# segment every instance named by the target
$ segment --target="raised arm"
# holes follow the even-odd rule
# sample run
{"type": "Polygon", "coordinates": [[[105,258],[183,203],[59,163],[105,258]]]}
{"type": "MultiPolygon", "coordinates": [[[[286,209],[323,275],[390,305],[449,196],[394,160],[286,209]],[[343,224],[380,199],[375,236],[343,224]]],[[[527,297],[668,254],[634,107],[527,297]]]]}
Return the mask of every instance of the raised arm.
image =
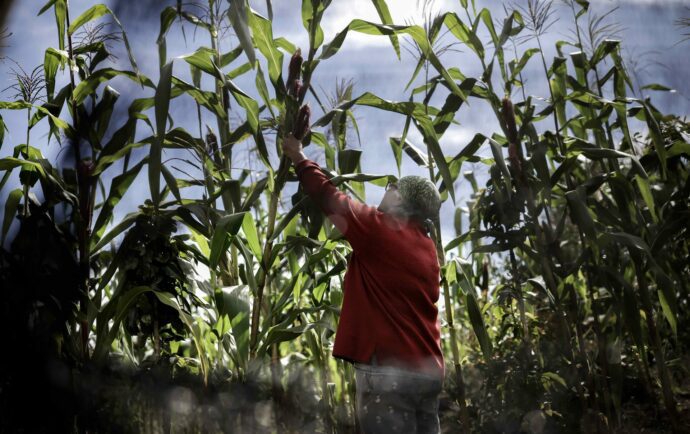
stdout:
{"type": "Polygon", "coordinates": [[[295,170],[304,190],[345,237],[355,250],[366,245],[367,234],[371,229],[371,223],[376,212],[375,208],[351,199],[348,195],[338,190],[320,168],[318,164],[310,160],[303,154],[301,142],[291,135],[284,139],[282,147],[284,153],[295,165],[295,170]]]}

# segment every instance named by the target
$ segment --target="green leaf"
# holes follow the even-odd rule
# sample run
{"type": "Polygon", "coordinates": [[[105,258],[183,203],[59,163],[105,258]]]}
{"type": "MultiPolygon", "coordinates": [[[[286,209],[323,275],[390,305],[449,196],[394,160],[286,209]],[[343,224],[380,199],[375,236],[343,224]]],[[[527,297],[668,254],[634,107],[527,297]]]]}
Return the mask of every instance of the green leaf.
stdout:
{"type": "Polygon", "coordinates": [[[260,64],[257,64],[256,78],[255,81],[256,88],[264,103],[270,112],[272,117],[276,119],[276,115],[273,111],[271,99],[268,90],[260,64]]]}
{"type": "Polygon", "coordinates": [[[124,76],[138,83],[154,89],[155,87],[152,82],[147,78],[130,71],[123,71],[110,68],[105,68],[96,71],[87,78],[78,84],[74,91],[73,97],[76,104],[81,104],[87,96],[95,92],[100,84],[117,76],[124,76]]]}
{"type": "Polygon", "coordinates": [[[584,188],[583,186],[579,186],[574,190],[569,191],[565,194],[570,211],[571,220],[589,237],[596,237],[597,232],[596,230],[594,221],[586,204],[586,198],[584,188]]]}
{"type": "MultiPolygon", "coordinates": [[[[0,117],[0,149],[1,149],[4,142],[5,134],[6,131],[8,131],[3,118],[1,114],[0,117]]],[[[2,186],[0,183],[0,188],[1,190],[2,186]]]]}
{"type": "Polygon", "coordinates": [[[273,242],[281,234],[293,219],[297,217],[302,209],[302,205],[308,201],[309,197],[306,195],[296,203],[293,206],[287,213],[282,216],[282,218],[275,228],[272,236],[266,241],[273,242]]]}
{"type": "Polygon", "coordinates": [[[323,43],[324,37],[323,31],[320,25],[320,21],[325,8],[323,2],[315,2],[312,0],[302,0],[301,15],[304,28],[306,29],[309,35],[309,42],[310,46],[313,50],[317,50],[323,43]],[[317,9],[313,9],[315,5],[317,9]]]}
{"type": "Polygon", "coordinates": [[[604,232],[599,235],[597,239],[606,244],[614,242],[625,246],[629,248],[638,250],[646,254],[651,257],[651,252],[648,245],[639,237],[623,232],[604,232]]]}
{"type": "MultiPolygon", "coordinates": [[[[101,248],[102,248],[112,240],[130,227],[136,220],[136,219],[140,214],[140,212],[134,212],[129,214],[123,219],[107,233],[102,237],[91,247],[90,252],[93,257],[101,248]]],[[[108,279],[101,279],[102,284],[104,287],[108,279]]],[[[95,242],[95,238],[91,240],[95,242]]]]}
{"type": "Polygon", "coordinates": [[[23,169],[30,170],[34,169],[39,171],[42,177],[46,175],[42,165],[36,162],[24,160],[12,157],[8,157],[0,159],[0,171],[5,171],[19,167],[23,169]]]}
{"type": "Polygon", "coordinates": [[[626,325],[629,330],[636,345],[642,350],[644,349],[644,343],[641,322],[640,308],[633,288],[617,271],[611,270],[611,275],[615,275],[617,278],[617,282],[623,286],[623,317],[626,325]]]}
{"type": "Polygon", "coordinates": [[[251,251],[254,255],[257,261],[261,261],[262,255],[262,250],[259,241],[256,224],[253,218],[251,213],[247,212],[242,222],[242,230],[244,233],[247,240],[247,243],[251,251]]]}
{"type": "Polygon", "coordinates": [[[512,179],[510,173],[506,164],[504,158],[501,145],[497,142],[491,138],[487,138],[489,141],[491,150],[494,157],[494,160],[503,175],[503,179],[506,186],[506,191],[509,195],[512,190],[512,179]]]}
{"type": "Polygon", "coordinates": [[[30,103],[23,101],[13,101],[15,102],[0,101],[0,109],[13,110],[18,110],[25,109],[33,107],[30,103]]]}
{"type": "Polygon", "coordinates": [[[193,53],[177,57],[184,60],[189,64],[203,71],[221,81],[223,81],[223,76],[219,72],[218,68],[214,67],[213,61],[212,59],[215,54],[209,47],[200,47],[193,53]]]}
{"type": "Polygon", "coordinates": [[[332,327],[326,321],[316,321],[318,322],[309,323],[304,325],[291,327],[285,327],[285,325],[281,324],[274,326],[269,330],[264,341],[261,346],[259,353],[265,352],[271,345],[283,342],[291,341],[299,337],[310,330],[319,328],[332,330],[332,327]]]}
{"type": "Polygon", "coordinates": [[[49,0],[39,11],[37,15],[38,16],[42,15],[42,14],[55,4],[55,3],[60,0],[49,0]]]}
{"type": "Polygon", "coordinates": [[[114,163],[131,154],[134,149],[140,148],[146,145],[146,142],[138,142],[132,143],[130,142],[116,151],[113,149],[107,149],[113,152],[102,152],[99,156],[93,174],[94,176],[103,172],[114,163]]]}
{"type": "Polygon", "coordinates": [[[96,345],[92,357],[94,361],[101,362],[107,354],[119,331],[120,324],[129,312],[130,307],[140,295],[146,292],[153,291],[149,286],[140,286],[131,288],[126,291],[117,291],[97,316],[96,339],[96,345]]]}
{"type": "MultiPolygon", "coordinates": [[[[440,111],[436,115],[434,119],[434,130],[439,138],[443,135],[451,123],[455,123],[454,120],[456,113],[459,109],[464,101],[456,95],[451,93],[447,97],[440,111]]],[[[460,88],[463,89],[468,82],[476,83],[476,79],[468,79],[461,84],[460,88]]],[[[470,91],[472,86],[470,84],[470,91]]]]}
{"type": "Polygon", "coordinates": [[[271,167],[266,146],[259,123],[259,106],[257,102],[234,84],[231,80],[227,80],[225,86],[228,88],[235,99],[245,110],[247,118],[247,121],[254,136],[260,156],[263,162],[267,167],[271,167]]]}
{"type": "Polygon", "coordinates": [[[228,237],[233,238],[242,226],[247,213],[243,212],[228,215],[221,217],[216,224],[211,240],[211,244],[209,260],[209,266],[213,268],[217,267],[220,261],[221,256],[227,249],[231,241],[228,237]]]}
{"type": "Polygon", "coordinates": [[[23,193],[21,187],[10,192],[7,199],[5,204],[3,220],[2,229],[2,241],[0,245],[4,244],[6,235],[16,214],[17,209],[18,205],[23,193]]]}
{"type": "MultiPolygon", "coordinates": [[[[58,0],[54,2],[54,11],[56,23],[58,34],[58,45],[60,50],[65,50],[65,38],[66,24],[67,4],[66,0],[58,0]]],[[[42,9],[42,10],[39,14],[43,12],[46,9],[42,9]]],[[[45,6],[49,7],[48,5],[45,6]]]]}
{"type": "Polygon", "coordinates": [[[471,29],[453,12],[448,12],[442,16],[443,22],[450,32],[461,42],[467,46],[481,58],[484,58],[484,48],[476,33],[471,29]]]}
{"type": "Polygon", "coordinates": [[[656,213],[656,209],[652,192],[650,187],[649,180],[642,177],[638,175],[635,175],[635,180],[641,195],[651,214],[654,222],[658,224],[658,218],[656,213]]]}
{"type": "MultiPolygon", "coordinates": [[[[248,24],[251,20],[252,13],[248,13],[248,5],[246,0],[232,0],[229,7],[228,16],[235,33],[245,54],[246,54],[250,64],[255,65],[256,61],[256,57],[252,40],[253,36],[248,24]]],[[[251,31],[255,31],[253,27],[251,31]]]]}
{"type": "Polygon", "coordinates": [[[427,37],[425,30],[421,27],[415,26],[382,25],[361,20],[356,19],[351,21],[345,29],[338,33],[330,43],[325,45],[319,58],[321,60],[327,59],[337,53],[341,47],[347,35],[350,31],[373,35],[384,35],[388,36],[396,34],[407,34],[411,36],[417,44],[423,54],[444,78],[445,82],[452,92],[464,100],[467,99],[466,95],[457,85],[454,80],[442,64],[434,52],[431,44],[427,37]]]}
{"type": "Polygon", "coordinates": [[[54,97],[55,81],[56,74],[59,66],[69,62],[68,52],[57,50],[53,48],[49,48],[45,51],[44,60],[44,74],[46,87],[47,101],[52,102],[54,97]]]}
{"type": "Polygon", "coordinates": [[[273,42],[273,38],[272,23],[268,20],[255,12],[249,13],[249,24],[251,28],[253,41],[255,45],[267,60],[269,77],[274,86],[278,89],[282,70],[283,54],[273,42]]]}
{"type": "Polygon", "coordinates": [[[590,60],[590,65],[592,69],[602,60],[607,56],[618,49],[620,45],[620,41],[616,40],[607,39],[597,46],[590,60]]]}
{"type": "Polygon", "coordinates": [[[654,84],[649,84],[642,87],[641,89],[646,90],[646,89],[658,91],[664,91],[674,93],[677,91],[673,89],[660,84],[652,83],[654,84]]]}
{"type": "Polygon", "coordinates": [[[273,40],[275,46],[282,49],[288,53],[293,53],[296,51],[297,47],[291,42],[285,38],[284,37],[280,37],[273,40]]]}
{"type": "Polygon", "coordinates": [[[524,68],[532,56],[540,51],[538,48],[530,48],[525,51],[522,55],[518,63],[513,68],[511,65],[511,73],[510,82],[516,79],[524,68]]]}
{"type": "MultiPolygon", "coordinates": [[[[68,130],[72,128],[66,122],[55,116],[45,107],[41,106],[36,106],[24,101],[6,102],[0,100],[0,109],[13,110],[20,110],[32,108],[43,114],[41,115],[48,116],[53,121],[54,125],[63,130],[68,130]]],[[[43,116],[39,117],[34,117],[29,123],[29,128],[32,128],[43,116]]]]}
{"type": "Polygon", "coordinates": [[[542,382],[545,383],[556,383],[563,387],[564,389],[568,389],[567,385],[564,379],[559,375],[553,372],[546,372],[541,374],[542,382]]]}
{"type": "Polygon", "coordinates": [[[180,90],[190,96],[199,104],[208,110],[214,115],[223,119],[227,119],[227,114],[220,102],[215,92],[203,91],[196,86],[185,82],[173,76],[172,78],[172,82],[174,86],[171,92],[171,98],[175,98],[180,90]]]}
{"type": "Polygon", "coordinates": [[[99,4],[92,7],[83,13],[72,22],[68,30],[68,35],[73,35],[75,31],[88,22],[110,13],[108,7],[102,4],[99,4]]]}
{"type": "Polygon", "coordinates": [[[338,163],[338,167],[341,174],[347,174],[355,172],[356,169],[359,164],[362,152],[360,149],[346,149],[338,152],[337,157],[338,163]]]}
{"type": "Polygon", "coordinates": [[[673,333],[673,335],[677,337],[677,321],[678,323],[677,317],[675,313],[670,306],[670,304],[665,291],[659,290],[658,289],[657,293],[661,307],[662,307],[662,312],[669,323],[673,333]]]}
{"type": "Polygon", "coordinates": [[[428,167],[429,161],[428,163],[427,155],[409,141],[406,139],[402,146],[402,150],[419,166],[428,167]]]}
{"type": "Polygon", "coordinates": [[[645,120],[649,129],[649,134],[658,157],[661,164],[662,174],[663,179],[666,179],[667,175],[666,152],[663,135],[659,124],[653,113],[649,103],[645,101],[636,100],[643,105],[644,111],[643,110],[645,120]]]}
{"type": "Polygon", "coordinates": [[[238,363],[242,365],[248,360],[249,354],[250,301],[250,293],[248,285],[239,285],[220,288],[222,289],[216,292],[215,297],[217,309],[220,317],[227,316],[230,325],[230,329],[235,342],[236,359],[238,363]]]}
{"type": "Polygon", "coordinates": [[[166,182],[167,187],[168,187],[177,201],[181,203],[183,200],[180,193],[178,185],[177,180],[167,167],[163,164],[161,167],[161,172],[166,182]]]}
{"type": "MultiPolygon", "coordinates": [[[[372,1],[383,24],[391,25],[394,24],[391,15],[385,0],[372,0],[372,1]]],[[[398,58],[400,61],[400,48],[398,39],[397,35],[393,34],[389,36],[389,37],[398,58]]]]}
{"type": "Polygon", "coordinates": [[[147,160],[144,159],[127,171],[113,178],[107,199],[102,204],[101,209],[92,230],[92,243],[97,243],[103,234],[108,223],[112,219],[114,207],[124,196],[139,173],[141,169],[147,160]]]}
{"type": "Polygon", "coordinates": [[[491,360],[493,350],[491,342],[487,332],[487,328],[485,323],[474,293],[474,289],[471,285],[466,292],[465,297],[467,308],[467,312],[474,332],[479,342],[484,358],[487,362],[491,360]]]}
{"type": "Polygon", "coordinates": [[[167,43],[166,36],[170,28],[178,14],[178,10],[172,6],[168,6],[160,13],[160,27],[157,42],[159,53],[159,68],[162,67],[167,59],[167,43]]]}
{"type": "Polygon", "coordinates": [[[578,142],[577,146],[570,146],[567,153],[568,157],[581,153],[591,160],[599,160],[605,158],[629,158],[632,164],[639,174],[641,176],[645,179],[647,179],[648,175],[636,157],[630,154],[614,149],[600,148],[590,144],[586,144],[586,146],[579,146],[583,144],[578,142]]]}

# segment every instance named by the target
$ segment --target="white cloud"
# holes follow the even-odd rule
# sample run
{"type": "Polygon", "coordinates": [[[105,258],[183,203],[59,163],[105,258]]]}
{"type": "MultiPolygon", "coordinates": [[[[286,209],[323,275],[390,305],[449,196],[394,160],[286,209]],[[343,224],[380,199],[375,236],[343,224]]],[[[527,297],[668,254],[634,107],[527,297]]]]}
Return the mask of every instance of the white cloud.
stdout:
{"type": "Polygon", "coordinates": [[[441,145],[445,154],[452,155],[458,152],[466,146],[470,142],[477,132],[464,126],[451,125],[444,134],[441,140],[441,145]]]}

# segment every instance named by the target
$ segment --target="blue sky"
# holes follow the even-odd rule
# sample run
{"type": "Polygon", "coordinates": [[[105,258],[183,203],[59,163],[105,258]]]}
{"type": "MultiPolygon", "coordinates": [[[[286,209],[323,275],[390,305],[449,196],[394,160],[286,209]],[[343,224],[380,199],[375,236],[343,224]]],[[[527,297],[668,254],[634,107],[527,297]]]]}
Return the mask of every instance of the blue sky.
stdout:
{"type": "MultiPolygon", "coordinates": [[[[690,42],[676,43],[682,39],[681,30],[673,22],[681,17],[690,15],[690,2],[637,0],[614,1],[597,0],[591,2],[593,11],[600,14],[609,9],[618,6],[610,18],[622,26],[620,36],[623,40],[624,52],[636,67],[641,84],[660,83],[678,90],[673,93],[652,92],[648,95],[661,110],[687,116],[690,106],[690,87],[687,82],[690,58],[687,54],[690,42]]],[[[405,101],[410,95],[404,89],[416,62],[404,49],[400,60],[396,57],[388,38],[350,33],[339,53],[321,64],[315,74],[315,89],[332,93],[337,79],[352,79],[355,84],[355,95],[368,91],[388,100],[405,101]]],[[[11,35],[3,54],[17,60],[28,70],[42,63],[44,49],[58,45],[52,13],[36,16],[44,1],[17,1],[6,24],[11,35]]],[[[160,10],[172,1],[105,1],[118,14],[133,44],[134,54],[141,70],[155,82],[158,74],[158,56],[155,42],[158,32],[160,10]]],[[[363,172],[396,174],[388,137],[401,135],[404,124],[404,117],[358,106],[355,111],[360,128],[363,172]]],[[[445,155],[455,155],[478,132],[489,134],[499,130],[492,113],[484,102],[475,99],[457,113],[456,119],[460,124],[451,127],[441,141],[445,155]]],[[[322,21],[327,43],[354,18],[379,21],[371,0],[333,0],[322,21]]],[[[301,23],[299,2],[295,0],[273,0],[274,37],[282,36],[306,50],[308,37],[301,23]]],[[[192,52],[200,45],[210,45],[208,38],[200,29],[192,41],[192,27],[186,26],[187,46],[177,24],[168,38],[168,58],[192,52]]],[[[555,1],[554,6],[558,19],[543,42],[548,60],[556,54],[552,44],[557,40],[569,38],[572,27],[569,11],[561,1],[555,1]]],[[[10,154],[14,146],[25,142],[25,114],[2,111],[9,131],[0,150],[0,157],[10,154]]],[[[417,0],[387,0],[395,23],[420,23],[424,21],[417,0]]],[[[456,184],[458,202],[445,201],[442,210],[443,239],[446,243],[455,236],[452,224],[454,210],[468,199],[469,190],[464,180],[456,184]]],[[[192,132],[198,131],[195,107],[189,97],[180,97],[172,103],[171,114],[176,123],[192,132]]],[[[482,70],[470,51],[460,45],[461,53],[448,53],[441,59],[446,67],[457,66],[468,76],[478,76],[482,70]]],[[[132,211],[149,196],[145,170],[137,181],[142,187],[131,190],[114,212],[117,219],[132,211]]],[[[525,70],[527,94],[544,98],[548,91],[536,56],[525,70]]],[[[61,149],[56,141],[45,143],[46,130],[42,123],[32,130],[32,145],[38,146],[53,163],[61,149]]],[[[123,114],[132,98],[142,96],[142,89],[123,79],[114,79],[112,84],[121,94],[118,111],[123,114]]],[[[247,145],[240,145],[234,156],[234,166],[263,168],[249,156],[247,145]]],[[[504,18],[502,2],[477,0],[477,8],[488,7],[496,20],[504,18]]],[[[457,11],[462,17],[458,0],[433,2],[434,12],[457,11]]],[[[415,165],[407,156],[403,156],[403,174],[427,175],[428,171],[415,165]]],[[[71,0],[70,7],[73,19],[96,2],[71,0]]],[[[367,186],[367,203],[377,205],[383,193],[383,188],[367,186]]],[[[127,55],[117,44],[115,68],[128,69],[127,55]]],[[[236,79],[240,87],[252,93],[254,73],[236,79]]],[[[0,63],[0,76],[4,87],[10,84],[8,74],[11,62],[0,63]]],[[[462,170],[474,170],[478,179],[485,179],[486,165],[466,165],[462,170]]],[[[16,178],[0,192],[0,204],[4,204],[8,193],[19,185],[16,178]]],[[[177,62],[174,74],[188,80],[187,69],[183,62],[177,62]]],[[[230,35],[222,42],[223,52],[237,45],[236,39],[230,35]]],[[[319,162],[324,162],[316,147],[310,146],[305,153],[319,162]]],[[[266,2],[251,0],[250,5],[262,14],[266,13],[266,2]]],[[[420,148],[424,147],[419,134],[412,132],[409,139],[420,148]]],[[[59,73],[58,89],[67,82],[68,75],[59,73]]],[[[355,136],[350,135],[350,146],[360,148],[355,136]]],[[[321,114],[313,100],[314,120],[321,114]]],[[[205,121],[215,129],[215,121],[208,116],[205,121]]],[[[443,99],[432,99],[432,105],[440,106],[443,99]]],[[[238,109],[236,123],[243,117],[243,111],[238,109]]],[[[295,186],[291,186],[285,197],[287,201],[295,186]]],[[[11,95],[7,92],[0,97],[8,101],[11,95]]],[[[139,129],[141,137],[147,134],[142,125],[139,129]]],[[[484,149],[479,152],[487,156],[490,152],[484,149]]],[[[531,46],[525,43],[520,52],[531,46]]]]}

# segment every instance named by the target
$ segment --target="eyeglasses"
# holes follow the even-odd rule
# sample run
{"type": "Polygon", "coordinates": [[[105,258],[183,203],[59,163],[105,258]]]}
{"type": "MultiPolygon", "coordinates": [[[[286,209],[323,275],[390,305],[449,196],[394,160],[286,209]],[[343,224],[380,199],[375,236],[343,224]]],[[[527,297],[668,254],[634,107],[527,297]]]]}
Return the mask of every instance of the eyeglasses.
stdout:
{"type": "Polygon", "coordinates": [[[393,188],[397,189],[398,187],[397,182],[392,181],[388,181],[387,186],[386,184],[385,191],[391,190],[389,189],[393,188]]]}

